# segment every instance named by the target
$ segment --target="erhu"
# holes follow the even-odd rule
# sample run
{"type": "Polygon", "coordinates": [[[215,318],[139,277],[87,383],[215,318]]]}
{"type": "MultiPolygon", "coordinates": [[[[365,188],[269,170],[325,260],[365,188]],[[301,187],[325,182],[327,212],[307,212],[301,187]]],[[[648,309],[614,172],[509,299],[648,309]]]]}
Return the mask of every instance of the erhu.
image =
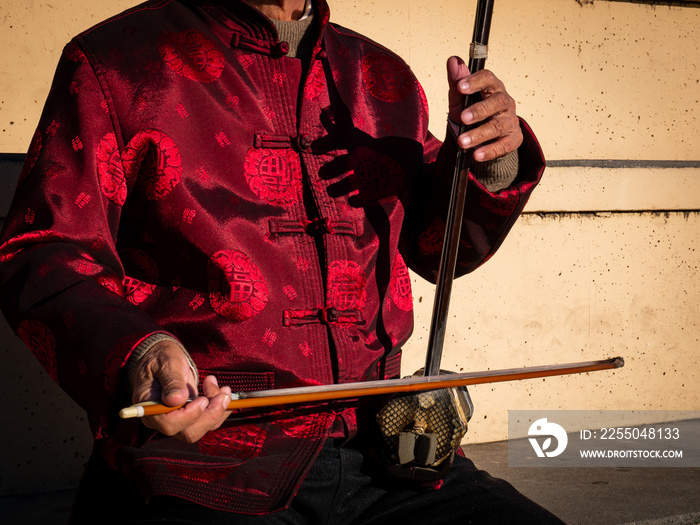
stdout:
{"type": "MultiPolygon", "coordinates": [[[[455,452],[467,430],[467,424],[473,412],[473,405],[465,386],[457,388],[427,391],[418,395],[393,397],[377,414],[377,421],[390,456],[389,470],[395,475],[414,479],[429,480],[441,477],[449,469],[455,452]]],[[[432,376],[441,374],[440,365],[444,342],[449,304],[455,272],[472,152],[458,148],[444,238],[437,279],[425,368],[418,371],[416,375],[432,376]]],[[[471,74],[482,70],[485,64],[494,0],[478,0],[472,40],[470,47],[468,67],[471,74]]],[[[464,108],[469,107],[480,98],[479,94],[465,96],[464,108]]],[[[458,134],[464,133],[468,128],[462,123],[458,134]]]]}

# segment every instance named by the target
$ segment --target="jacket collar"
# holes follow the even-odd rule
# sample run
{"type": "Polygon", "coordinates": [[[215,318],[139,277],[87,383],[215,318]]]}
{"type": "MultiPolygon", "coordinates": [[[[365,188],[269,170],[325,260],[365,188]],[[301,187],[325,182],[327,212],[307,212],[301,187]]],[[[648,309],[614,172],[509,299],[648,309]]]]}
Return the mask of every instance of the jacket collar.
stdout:
{"type": "MultiPolygon", "coordinates": [[[[230,43],[231,47],[242,49],[272,56],[281,56],[286,54],[288,50],[285,42],[280,42],[275,26],[267,17],[244,0],[229,0],[227,1],[214,1],[204,2],[202,6],[206,12],[228,28],[232,33],[230,43]]],[[[323,32],[329,23],[330,13],[326,0],[313,0],[314,16],[320,30],[313,54],[315,55],[320,49],[323,32]]]]}

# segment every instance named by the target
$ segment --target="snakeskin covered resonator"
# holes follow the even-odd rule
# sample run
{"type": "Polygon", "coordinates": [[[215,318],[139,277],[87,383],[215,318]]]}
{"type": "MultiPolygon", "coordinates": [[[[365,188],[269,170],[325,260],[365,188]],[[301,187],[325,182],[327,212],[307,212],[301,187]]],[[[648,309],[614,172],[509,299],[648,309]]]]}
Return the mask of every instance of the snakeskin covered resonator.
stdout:
{"type": "MultiPolygon", "coordinates": [[[[459,387],[428,391],[412,394],[405,394],[392,397],[377,414],[376,419],[386,447],[390,473],[396,476],[424,481],[434,481],[443,476],[451,465],[454,454],[467,430],[467,424],[473,412],[473,406],[466,387],[459,387]]],[[[420,370],[413,375],[422,375],[424,371],[420,370]]]]}

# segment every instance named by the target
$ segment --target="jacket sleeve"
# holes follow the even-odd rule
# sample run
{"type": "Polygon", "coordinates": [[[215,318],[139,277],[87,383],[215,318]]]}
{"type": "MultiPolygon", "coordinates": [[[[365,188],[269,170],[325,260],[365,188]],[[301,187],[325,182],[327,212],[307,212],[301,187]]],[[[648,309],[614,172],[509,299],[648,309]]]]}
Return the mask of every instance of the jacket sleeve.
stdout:
{"type": "Polygon", "coordinates": [[[124,364],[135,347],[148,336],[163,331],[151,318],[130,301],[129,288],[153,285],[126,278],[115,245],[122,207],[129,188],[121,160],[122,140],[118,131],[118,123],[110,111],[109,97],[88,60],[74,41],[63,52],[44,111],[31,143],[9,215],[0,238],[0,305],[9,323],[38,359],[48,373],[88,413],[93,424],[102,425],[112,409],[124,364]]]}
{"type": "MultiPolygon", "coordinates": [[[[517,219],[544,171],[545,161],[537,140],[528,125],[520,120],[524,141],[518,151],[518,174],[511,185],[499,191],[492,192],[471,173],[467,190],[465,211],[462,225],[460,247],[457,264],[456,276],[461,276],[474,270],[489,259],[499,247],[517,219]]],[[[441,253],[457,148],[453,135],[448,132],[445,142],[441,143],[428,133],[425,143],[425,167],[423,179],[419,183],[419,191],[413,193],[422,197],[411,203],[409,214],[408,245],[405,250],[411,269],[429,281],[435,282],[441,253]]]]}

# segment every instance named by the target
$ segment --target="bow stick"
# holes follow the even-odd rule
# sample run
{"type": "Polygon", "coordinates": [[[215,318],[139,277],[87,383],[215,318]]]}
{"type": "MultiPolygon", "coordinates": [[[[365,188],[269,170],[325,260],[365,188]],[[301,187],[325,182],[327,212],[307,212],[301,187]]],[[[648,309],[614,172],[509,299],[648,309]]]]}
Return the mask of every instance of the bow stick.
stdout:
{"type": "MultiPolygon", "coordinates": [[[[439,374],[446,329],[448,311],[455,272],[468,182],[472,151],[458,148],[453,177],[453,182],[446,222],[445,234],[438,271],[424,375],[430,376],[439,374]]],[[[494,0],[478,0],[468,66],[471,74],[483,69],[485,64],[494,0]]],[[[480,98],[479,93],[465,96],[464,108],[469,107],[480,98]]],[[[470,129],[461,123],[459,135],[470,129]]]]}
{"type": "MultiPolygon", "coordinates": [[[[473,385],[538,378],[621,368],[624,364],[623,358],[618,357],[605,360],[499,370],[449,374],[433,376],[413,376],[400,379],[371,381],[246,392],[232,393],[227,410],[266,407],[304,403],[310,403],[343,399],[354,399],[360,397],[424,391],[473,385]]],[[[185,405],[169,406],[153,402],[144,402],[122,409],[119,414],[123,419],[169,413],[185,405]]]]}

